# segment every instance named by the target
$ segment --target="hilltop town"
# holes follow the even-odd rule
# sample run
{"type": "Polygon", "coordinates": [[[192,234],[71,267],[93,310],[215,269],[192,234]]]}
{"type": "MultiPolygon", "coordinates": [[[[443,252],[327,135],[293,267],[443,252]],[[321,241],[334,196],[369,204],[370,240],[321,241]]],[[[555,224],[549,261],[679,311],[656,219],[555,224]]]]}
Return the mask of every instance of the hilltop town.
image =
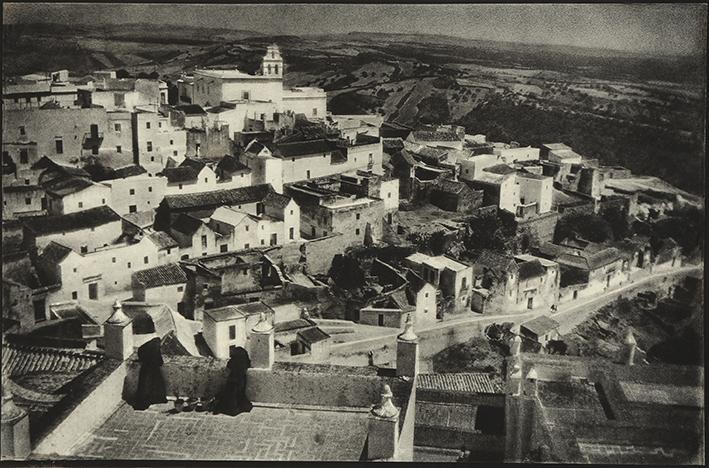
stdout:
{"type": "Polygon", "coordinates": [[[158,77],[119,77],[115,70],[97,70],[79,77],[66,70],[17,76],[3,86],[2,193],[3,296],[2,309],[2,456],[7,459],[384,460],[685,464],[703,462],[703,368],[677,345],[702,330],[704,200],[655,177],[585,156],[560,140],[530,147],[472,132],[450,122],[406,125],[378,114],[333,114],[324,88],[289,86],[288,63],[278,44],[270,44],[254,73],[226,67],[199,67],[170,84],[158,77]],[[226,365],[238,347],[247,350],[251,365],[244,390],[254,408],[235,416],[211,414],[210,405],[228,381],[226,365]],[[157,336],[167,402],[135,410],[144,362],[139,352],[157,336]]]}

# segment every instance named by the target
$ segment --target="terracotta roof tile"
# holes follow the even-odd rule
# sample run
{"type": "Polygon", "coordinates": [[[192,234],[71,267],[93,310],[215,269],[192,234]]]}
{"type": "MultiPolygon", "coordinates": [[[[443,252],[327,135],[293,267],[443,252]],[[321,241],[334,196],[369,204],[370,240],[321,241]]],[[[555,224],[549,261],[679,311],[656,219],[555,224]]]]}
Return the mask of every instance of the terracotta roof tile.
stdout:
{"type": "Polygon", "coordinates": [[[431,390],[482,393],[491,393],[496,394],[504,391],[501,385],[491,374],[483,373],[446,373],[444,374],[419,374],[417,381],[417,389],[422,390],[431,390]]]}
{"type": "Polygon", "coordinates": [[[141,283],[144,287],[148,288],[186,283],[187,281],[187,276],[183,269],[177,263],[173,263],[169,264],[161,265],[155,267],[142,270],[133,273],[133,279],[141,283]]]}

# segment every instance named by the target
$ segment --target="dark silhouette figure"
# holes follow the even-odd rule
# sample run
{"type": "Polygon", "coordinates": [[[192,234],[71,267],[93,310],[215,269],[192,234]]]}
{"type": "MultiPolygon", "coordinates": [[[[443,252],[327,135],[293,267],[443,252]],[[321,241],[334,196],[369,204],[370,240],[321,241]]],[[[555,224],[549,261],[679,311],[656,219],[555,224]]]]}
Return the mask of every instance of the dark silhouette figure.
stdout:
{"type": "Polygon", "coordinates": [[[251,402],[247,399],[246,394],[247,370],[251,364],[247,351],[242,347],[235,347],[230,352],[230,359],[227,364],[229,375],[225,385],[221,392],[217,395],[214,408],[214,413],[217,414],[221,413],[233,416],[245,412],[250,412],[252,408],[251,402]]]}
{"type": "Polygon", "coordinates": [[[160,348],[161,342],[160,338],[156,337],[139,346],[138,353],[138,357],[141,364],[140,368],[138,386],[134,407],[137,410],[146,410],[151,404],[166,403],[166,386],[162,371],[163,360],[161,354],[160,348]]]}

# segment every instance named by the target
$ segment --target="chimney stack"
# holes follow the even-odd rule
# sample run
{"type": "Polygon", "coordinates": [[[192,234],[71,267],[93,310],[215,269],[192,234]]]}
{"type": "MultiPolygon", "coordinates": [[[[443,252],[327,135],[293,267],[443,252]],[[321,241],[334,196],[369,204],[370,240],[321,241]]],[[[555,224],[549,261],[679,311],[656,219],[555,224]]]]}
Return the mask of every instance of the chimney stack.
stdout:
{"type": "Polygon", "coordinates": [[[9,377],[3,374],[2,383],[2,397],[0,419],[1,445],[0,455],[0,460],[23,460],[27,458],[31,452],[29,420],[27,412],[14,404],[12,395],[9,388],[9,377]]]}
{"type": "Polygon", "coordinates": [[[268,320],[265,313],[261,312],[259,321],[252,330],[250,338],[250,350],[249,354],[253,368],[271,369],[275,360],[274,339],[274,330],[273,326],[268,320]]]}
{"type": "Polygon", "coordinates": [[[389,386],[384,384],[380,403],[372,408],[369,416],[368,427],[367,452],[367,459],[372,460],[392,460],[397,456],[399,439],[399,410],[393,405],[392,400],[393,395],[389,386]]]}
{"type": "Polygon", "coordinates": [[[412,319],[409,313],[405,325],[405,329],[403,333],[397,337],[397,342],[396,375],[400,377],[405,377],[414,378],[418,373],[418,338],[414,332],[412,319]]]}
{"type": "Polygon", "coordinates": [[[625,364],[632,367],[635,363],[635,352],[636,354],[637,343],[632,332],[632,330],[628,329],[623,345],[623,354],[622,359],[625,364]]]}
{"type": "Polygon", "coordinates": [[[114,312],[104,325],[104,347],[106,356],[123,361],[129,358],[133,353],[133,339],[132,320],[122,311],[122,307],[120,301],[116,300],[113,306],[114,312]]]}
{"type": "Polygon", "coordinates": [[[515,334],[515,335],[511,341],[510,349],[510,353],[511,355],[516,357],[517,356],[521,353],[521,345],[522,341],[520,336],[518,335],[520,334],[515,334]]]}

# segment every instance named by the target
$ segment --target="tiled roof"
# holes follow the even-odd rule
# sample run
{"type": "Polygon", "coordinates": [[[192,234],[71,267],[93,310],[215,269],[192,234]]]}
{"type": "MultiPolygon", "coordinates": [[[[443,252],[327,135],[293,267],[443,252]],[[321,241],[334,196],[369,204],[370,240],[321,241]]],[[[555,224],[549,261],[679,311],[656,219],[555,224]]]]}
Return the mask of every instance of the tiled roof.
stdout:
{"type": "Polygon", "coordinates": [[[66,231],[74,231],[103,225],[112,222],[120,221],[121,217],[107,206],[102,206],[64,215],[47,216],[24,218],[23,222],[26,227],[38,235],[49,234],[66,231]]]}
{"type": "Polygon", "coordinates": [[[128,166],[121,167],[114,170],[111,179],[124,178],[140,175],[146,173],[146,169],[139,165],[126,165],[128,166]]]}
{"type": "Polygon", "coordinates": [[[122,217],[127,221],[141,229],[153,226],[155,215],[155,210],[148,210],[137,212],[124,214],[122,217]]]}
{"type": "Polygon", "coordinates": [[[188,104],[186,105],[181,105],[175,106],[175,109],[182,112],[187,116],[202,115],[206,115],[205,110],[201,106],[194,104],[188,104]]]}
{"type": "Polygon", "coordinates": [[[181,233],[189,235],[193,234],[204,224],[201,220],[187,214],[181,213],[177,217],[173,222],[170,227],[172,229],[181,233]]]}
{"type": "Polygon", "coordinates": [[[437,189],[447,193],[458,194],[469,188],[465,183],[461,181],[456,181],[447,179],[443,179],[438,181],[436,185],[437,189]]]}
{"type": "Polygon", "coordinates": [[[50,265],[58,265],[68,254],[72,252],[72,249],[56,242],[52,241],[43,249],[42,253],[39,258],[43,261],[50,265]]]}
{"type": "Polygon", "coordinates": [[[288,143],[278,144],[276,145],[277,151],[274,155],[286,158],[299,157],[331,152],[333,149],[332,143],[327,140],[321,139],[316,140],[288,143]]]}
{"type": "Polygon", "coordinates": [[[263,311],[268,316],[272,311],[272,309],[262,302],[250,302],[252,303],[241,304],[237,305],[238,310],[247,315],[254,315],[259,314],[263,311]]]}
{"type": "Polygon", "coordinates": [[[487,249],[483,249],[479,254],[475,260],[475,264],[484,266],[492,270],[499,272],[507,272],[511,266],[515,264],[512,258],[494,251],[487,249]]]}
{"type": "Polygon", "coordinates": [[[543,265],[537,260],[523,262],[518,264],[519,268],[519,279],[522,280],[534,277],[542,276],[546,274],[546,271],[543,265]]]}
{"type": "Polygon", "coordinates": [[[279,333],[291,331],[303,328],[315,326],[315,322],[309,319],[301,318],[300,319],[278,322],[274,324],[274,332],[279,333]]]}
{"type": "Polygon", "coordinates": [[[146,288],[187,283],[187,276],[183,269],[177,263],[172,263],[170,264],[160,265],[155,267],[142,270],[133,273],[133,279],[141,283],[146,288]]]}
{"type": "Polygon", "coordinates": [[[517,172],[517,170],[505,164],[499,164],[487,167],[482,170],[495,174],[504,175],[517,172]]]}
{"type": "Polygon", "coordinates": [[[441,129],[436,131],[418,130],[412,132],[413,138],[420,141],[461,141],[461,138],[454,131],[441,129]]]}
{"type": "Polygon", "coordinates": [[[150,234],[149,235],[150,240],[154,242],[158,246],[158,250],[170,248],[177,247],[178,245],[177,241],[173,238],[166,232],[158,231],[150,234]]]}
{"type": "Polygon", "coordinates": [[[2,371],[12,377],[30,373],[49,372],[78,372],[86,370],[94,366],[104,359],[104,355],[98,352],[88,351],[82,349],[54,348],[15,344],[3,342],[2,353],[2,371]]]}
{"type": "Polygon", "coordinates": [[[225,190],[220,190],[190,194],[165,196],[164,201],[165,205],[170,209],[200,208],[215,207],[225,205],[243,204],[261,201],[265,198],[268,193],[274,191],[270,184],[261,184],[252,186],[225,190]]]}
{"type": "Polygon", "coordinates": [[[194,158],[186,157],[182,162],[179,167],[191,167],[195,172],[197,174],[204,168],[206,164],[204,161],[194,158]]]}
{"type": "Polygon", "coordinates": [[[357,134],[355,141],[356,146],[357,145],[364,145],[378,143],[382,140],[378,137],[365,134],[357,134]]]}
{"type": "Polygon", "coordinates": [[[44,185],[46,192],[62,197],[71,194],[79,192],[96,184],[87,179],[79,177],[69,177],[67,178],[53,179],[52,181],[44,185]]]}
{"type": "Polygon", "coordinates": [[[547,316],[543,315],[536,318],[521,324],[521,327],[525,328],[538,336],[544,335],[546,333],[553,330],[557,329],[560,325],[557,321],[547,316]]]}
{"type": "Polygon", "coordinates": [[[316,343],[330,338],[330,336],[318,327],[316,326],[308,329],[298,331],[297,334],[303,340],[310,344],[316,343]]]}
{"type": "Polygon", "coordinates": [[[178,183],[182,182],[195,181],[198,176],[198,171],[191,167],[187,166],[180,166],[176,167],[166,168],[162,170],[161,175],[167,178],[168,183],[178,183]]]}
{"type": "Polygon", "coordinates": [[[280,208],[285,208],[291,200],[291,198],[285,195],[280,194],[275,192],[269,192],[263,200],[264,204],[280,208]]]}
{"type": "Polygon", "coordinates": [[[417,390],[432,390],[497,394],[505,392],[500,384],[491,374],[483,373],[445,373],[441,374],[419,374],[417,380],[417,390]]]}
{"type": "Polygon", "coordinates": [[[205,310],[204,313],[206,315],[216,322],[239,319],[243,319],[245,316],[238,308],[237,306],[226,306],[221,308],[209,309],[205,310]]]}
{"type": "Polygon", "coordinates": [[[216,167],[218,171],[222,171],[228,174],[231,174],[239,172],[251,172],[250,168],[237,160],[234,156],[226,155],[219,161],[216,167]]]}

